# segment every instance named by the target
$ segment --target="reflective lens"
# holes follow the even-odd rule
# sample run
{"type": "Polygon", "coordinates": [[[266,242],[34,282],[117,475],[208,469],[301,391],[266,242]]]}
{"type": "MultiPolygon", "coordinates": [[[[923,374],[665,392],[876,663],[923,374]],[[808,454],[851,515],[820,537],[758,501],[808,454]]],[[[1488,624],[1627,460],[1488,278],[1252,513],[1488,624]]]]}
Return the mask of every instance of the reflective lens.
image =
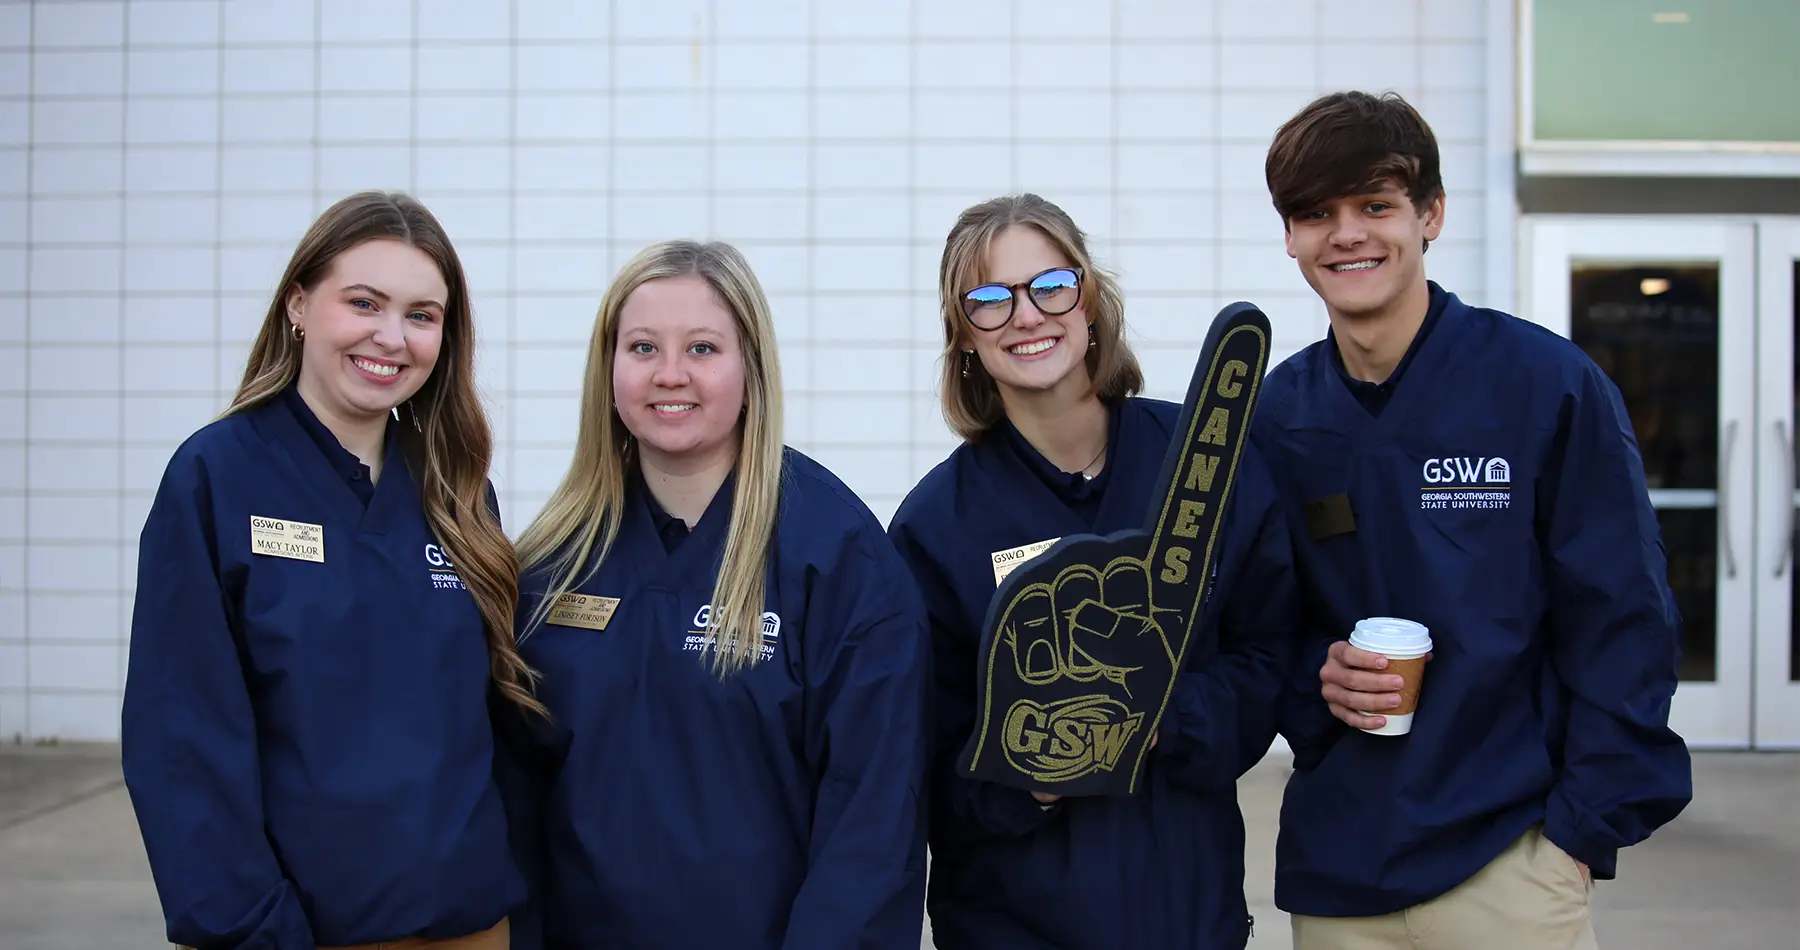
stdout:
{"type": "Polygon", "coordinates": [[[978,328],[992,330],[1004,325],[1012,318],[1016,289],[1025,289],[1037,309],[1046,316],[1059,316],[1072,310],[1080,300],[1080,271],[1073,268],[1055,268],[1041,273],[1024,285],[989,284],[976,287],[964,295],[962,306],[966,317],[978,328]]]}
{"type": "Polygon", "coordinates": [[[964,305],[965,312],[980,323],[995,318],[1004,319],[1009,314],[1013,300],[1013,291],[1009,288],[999,285],[984,285],[971,291],[965,296],[964,305]]]}
{"type": "Polygon", "coordinates": [[[1044,314],[1052,316],[1066,313],[1074,307],[1078,299],[1077,276],[1072,270],[1058,269],[1041,274],[1030,283],[1030,290],[1033,301],[1044,314]]]}

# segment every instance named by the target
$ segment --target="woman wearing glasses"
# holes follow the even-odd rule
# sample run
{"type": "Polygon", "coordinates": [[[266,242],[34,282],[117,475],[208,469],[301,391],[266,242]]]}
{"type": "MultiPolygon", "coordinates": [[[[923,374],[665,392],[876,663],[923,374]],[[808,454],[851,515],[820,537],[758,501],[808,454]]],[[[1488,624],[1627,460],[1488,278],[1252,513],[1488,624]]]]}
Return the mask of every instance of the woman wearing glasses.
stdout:
{"type": "Polygon", "coordinates": [[[965,442],[926,476],[901,505],[889,532],[927,597],[937,684],[929,908],[935,945],[942,950],[982,947],[1241,949],[1252,926],[1243,893],[1243,827],[1235,795],[1235,780],[1265,753],[1276,731],[1276,705],[1298,621],[1287,530],[1261,461],[1247,450],[1224,522],[1224,541],[1202,623],[1219,631],[1217,651],[1196,651],[1179,677],[1137,793],[1129,797],[1059,798],[961,778],[955,764],[976,720],[979,631],[996,585],[993,555],[1076,534],[1103,534],[1142,527],[1181,407],[1135,396],[1144,381],[1125,338],[1121,293],[1110,277],[1093,266],[1082,233],[1064,211],[1037,195],[996,198],[965,210],[950,232],[939,270],[945,347],[940,396],[946,420],[965,442]]]}

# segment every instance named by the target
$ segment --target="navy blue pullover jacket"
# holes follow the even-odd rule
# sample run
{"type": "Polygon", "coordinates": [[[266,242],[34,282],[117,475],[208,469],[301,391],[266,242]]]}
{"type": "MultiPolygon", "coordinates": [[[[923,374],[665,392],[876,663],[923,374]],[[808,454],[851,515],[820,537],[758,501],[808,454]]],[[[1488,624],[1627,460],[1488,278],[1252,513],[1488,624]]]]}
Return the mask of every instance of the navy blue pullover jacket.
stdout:
{"type": "Polygon", "coordinates": [[[1283,799],[1276,885],[1277,905],[1295,914],[1347,916],[1393,912],[1441,895],[1472,876],[1533,824],[1601,879],[1614,877],[1617,853],[1675,817],[1692,797],[1689,752],[1667,723],[1679,656],[1680,620],[1667,582],[1664,552],[1627,413],[1616,387],[1579,348],[1548,330],[1496,311],[1472,308],[1432,284],[1432,316],[1382,405],[1347,384],[1330,339],[1311,345],[1270,372],[1253,432],[1291,510],[1309,630],[1282,725],[1297,765],[1283,799]],[[1410,735],[1381,737],[1356,731],[1332,717],[1319,692],[1326,649],[1367,616],[1398,616],[1426,624],[1434,641],[1410,735]]]}
{"type": "Polygon", "coordinates": [[[1262,460],[1247,446],[1223,526],[1224,538],[1201,628],[1162,723],[1139,793],[1126,798],[1066,798],[1043,810],[1027,792],[958,777],[954,764],[975,723],[980,627],[996,586],[990,554],[1067,535],[1142,528],[1181,407],[1165,401],[1133,398],[1111,408],[1107,464],[1093,485],[1057,471],[1004,421],[982,441],[959,447],[916,486],[890,524],[890,535],[918,578],[928,604],[936,668],[936,749],[934,762],[930,912],[935,943],[940,950],[1213,950],[1244,947],[1252,929],[1244,895],[1244,832],[1235,781],[1265,754],[1271,741],[1299,620],[1287,531],[1262,460]]]}
{"type": "Polygon", "coordinates": [[[917,591],[865,504],[819,463],[789,448],[765,596],[762,663],[722,679],[711,669],[703,635],[732,509],[735,479],[727,479],[688,536],[659,532],[653,500],[635,479],[613,550],[576,593],[619,600],[603,630],[560,623],[528,624],[551,581],[544,567],[527,572],[520,604],[523,656],[542,676],[539,694],[554,716],[547,728],[513,717],[503,778],[520,854],[532,880],[531,907],[517,916],[512,948],[674,950],[717,947],[738,950],[918,950],[923,922],[926,805],[923,792],[929,730],[930,644],[917,591]]]}
{"type": "Polygon", "coordinates": [[[341,448],[291,389],[259,407],[210,424],[185,441],[170,460],[143,529],[121,729],[124,774],[172,942],[205,950],[301,950],[419,936],[454,937],[489,928],[526,896],[510,856],[503,810],[493,780],[490,665],[481,613],[432,534],[391,423],[380,484],[370,487],[365,466],[341,448]],[[257,552],[256,535],[295,545],[287,554],[322,554],[322,561],[257,552]],[[305,540],[294,523],[319,527],[316,546],[305,540]]]}

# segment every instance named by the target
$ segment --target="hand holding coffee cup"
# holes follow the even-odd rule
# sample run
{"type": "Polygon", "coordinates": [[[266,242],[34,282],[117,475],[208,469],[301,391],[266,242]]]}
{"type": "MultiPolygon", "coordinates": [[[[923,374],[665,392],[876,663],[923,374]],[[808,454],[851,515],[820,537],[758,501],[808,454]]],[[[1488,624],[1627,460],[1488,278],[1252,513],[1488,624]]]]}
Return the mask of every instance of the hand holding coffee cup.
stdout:
{"type": "Polygon", "coordinates": [[[1349,640],[1333,643],[1320,673],[1321,693],[1335,717],[1355,728],[1372,734],[1397,735],[1410,732],[1425,663],[1430,660],[1432,644],[1427,627],[1399,618],[1368,618],[1358,622],[1349,640]]]}

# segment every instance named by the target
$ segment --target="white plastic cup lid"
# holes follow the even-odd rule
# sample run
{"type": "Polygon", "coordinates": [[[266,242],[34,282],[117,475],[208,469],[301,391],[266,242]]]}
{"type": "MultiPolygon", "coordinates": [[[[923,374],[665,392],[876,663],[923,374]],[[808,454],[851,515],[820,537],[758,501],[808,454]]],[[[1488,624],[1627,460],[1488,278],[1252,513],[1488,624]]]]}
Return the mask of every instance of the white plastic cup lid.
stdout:
{"type": "Polygon", "coordinates": [[[1432,641],[1427,627],[1416,622],[1397,618],[1383,617],[1359,619],[1350,638],[1351,645],[1361,650],[1388,655],[1409,656],[1421,655],[1432,650],[1432,641]]]}

